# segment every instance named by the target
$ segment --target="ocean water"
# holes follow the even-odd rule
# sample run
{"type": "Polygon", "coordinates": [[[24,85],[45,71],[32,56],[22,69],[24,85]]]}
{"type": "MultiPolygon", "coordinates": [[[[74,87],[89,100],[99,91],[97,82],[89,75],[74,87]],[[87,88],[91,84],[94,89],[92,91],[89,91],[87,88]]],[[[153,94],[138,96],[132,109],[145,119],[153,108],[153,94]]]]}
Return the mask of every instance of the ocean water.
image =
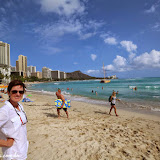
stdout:
{"type": "Polygon", "coordinates": [[[147,78],[125,79],[114,79],[109,83],[104,84],[100,83],[100,80],[86,80],[80,81],[54,82],[44,83],[29,85],[27,89],[50,94],[55,94],[55,93],[59,87],[60,88],[65,97],[71,99],[71,100],[84,101],[91,103],[104,104],[108,104],[108,97],[112,94],[113,90],[118,92],[117,97],[122,100],[121,101],[124,105],[126,107],[135,107],[143,109],[148,109],[153,111],[160,112],[160,77],[156,77],[158,78],[147,78]],[[131,88],[137,87],[136,91],[131,88]],[[97,92],[97,96],[96,94],[95,92],[97,92]]]}

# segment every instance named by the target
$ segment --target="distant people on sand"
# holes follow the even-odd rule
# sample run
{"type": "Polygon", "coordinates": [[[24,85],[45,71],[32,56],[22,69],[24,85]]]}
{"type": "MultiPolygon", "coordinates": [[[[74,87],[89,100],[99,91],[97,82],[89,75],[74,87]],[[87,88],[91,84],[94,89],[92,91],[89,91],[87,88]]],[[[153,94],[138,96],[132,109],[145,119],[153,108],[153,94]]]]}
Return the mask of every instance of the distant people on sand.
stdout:
{"type": "Polygon", "coordinates": [[[116,93],[117,92],[113,91],[112,96],[110,98],[111,103],[111,107],[109,113],[111,116],[111,112],[113,108],[114,108],[114,110],[117,117],[118,115],[116,109],[116,100],[120,101],[120,100],[116,98],[116,93]]]}
{"type": "Polygon", "coordinates": [[[60,109],[61,111],[62,107],[65,112],[67,116],[68,119],[69,117],[67,109],[68,108],[63,108],[65,101],[65,98],[64,97],[61,93],[61,89],[58,88],[58,91],[56,93],[57,99],[61,99],[63,102],[61,108],[57,108],[58,119],[59,117],[60,119],[60,109]]]}

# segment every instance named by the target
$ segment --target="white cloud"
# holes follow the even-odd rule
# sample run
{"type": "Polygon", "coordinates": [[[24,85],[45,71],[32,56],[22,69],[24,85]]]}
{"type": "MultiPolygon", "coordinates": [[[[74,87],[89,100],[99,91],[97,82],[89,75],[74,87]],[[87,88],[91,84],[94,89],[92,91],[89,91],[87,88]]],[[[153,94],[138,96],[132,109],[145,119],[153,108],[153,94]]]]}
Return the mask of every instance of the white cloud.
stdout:
{"type": "Polygon", "coordinates": [[[116,45],[117,43],[116,38],[112,37],[109,37],[105,39],[104,38],[104,42],[111,45],[116,45]]]}
{"type": "Polygon", "coordinates": [[[97,74],[101,72],[98,70],[88,70],[84,73],[91,74],[97,74]]]}
{"type": "Polygon", "coordinates": [[[114,71],[115,69],[115,67],[111,64],[106,66],[105,65],[104,69],[110,71],[114,71]]]}
{"type": "Polygon", "coordinates": [[[103,21],[98,22],[95,20],[89,20],[89,22],[83,26],[87,27],[85,28],[91,28],[91,27],[95,29],[95,30],[100,28],[101,27],[105,24],[103,21]]]}
{"type": "MultiPolygon", "coordinates": [[[[134,70],[132,71],[136,70],[149,69],[153,68],[154,69],[160,69],[160,51],[153,50],[149,53],[146,52],[138,56],[137,57],[135,53],[130,54],[128,59],[125,58],[121,56],[117,55],[115,59],[114,58],[113,63],[106,66],[103,68],[108,72],[115,72],[113,73],[129,71],[134,70]],[[132,59],[129,58],[131,58],[132,56],[132,59]]],[[[100,71],[98,70],[89,70],[85,73],[90,74],[100,74],[100,71]]]]}
{"type": "Polygon", "coordinates": [[[146,52],[138,56],[135,56],[137,55],[133,53],[129,55],[129,58],[127,59],[121,56],[117,55],[115,59],[113,60],[113,64],[108,64],[110,65],[105,66],[105,70],[116,72],[121,72],[128,71],[136,69],[136,70],[139,69],[156,68],[160,68],[160,51],[153,50],[149,53],[146,52]]]}
{"type": "Polygon", "coordinates": [[[11,28],[8,21],[6,20],[8,19],[2,18],[0,21],[0,39],[4,39],[4,40],[8,38],[9,36],[10,38],[11,33],[14,32],[15,28],[14,24],[11,28]]]}
{"type": "Polygon", "coordinates": [[[55,41],[59,40],[59,38],[67,34],[72,34],[76,35],[82,40],[89,38],[95,35],[96,33],[97,26],[101,27],[101,22],[87,23],[82,23],[80,20],[76,19],[72,19],[68,20],[60,19],[59,21],[52,23],[50,23],[46,25],[42,25],[34,28],[33,31],[41,36],[41,39],[48,40],[55,40],[55,41]],[[89,32],[92,30],[94,32],[89,32]]]}
{"type": "Polygon", "coordinates": [[[160,23],[157,23],[151,28],[155,31],[160,31],[160,23]]]}
{"type": "Polygon", "coordinates": [[[159,7],[160,1],[160,0],[159,0],[153,4],[152,5],[150,8],[144,11],[146,13],[153,13],[157,11],[155,10],[159,7]]]}
{"type": "Polygon", "coordinates": [[[129,68],[127,68],[127,61],[124,57],[117,55],[115,59],[113,60],[113,64],[112,64],[105,66],[105,70],[116,72],[123,72],[127,70],[129,70],[129,68]]]}
{"type": "Polygon", "coordinates": [[[53,12],[58,14],[59,15],[71,16],[73,14],[81,14],[83,13],[85,9],[84,2],[83,2],[79,0],[40,0],[39,2],[41,5],[41,9],[45,12],[53,12]]]}
{"type": "Polygon", "coordinates": [[[76,65],[79,63],[75,62],[72,64],[76,65]]]}
{"type": "Polygon", "coordinates": [[[113,60],[114,65],[118,67],[125,67],[127,62],[127,60],[123,57],[118,55],[117,54],[116,59],[113,60]]]}
{"type": "Polygon", "coordinates": [[[93,33],[80,34],[80,39],[84,40],[89,38],[95,35],[96,33],[95,32],[93,33]]]}
{"type": "Polygon", "coordinates": [[[7,24],[5,19],[2,19],[0,22],[0,30],[3,30],[6,24],[7,24]]]}
{"type": "Polygon", "coordinates": [[[93,54],[91,54],[91,58],[94,62],[97,57],[97,55],[93,54]]]}
{"type": "Polygon", "coordinates": [[[145,9],[145,13],[154,13],[156,10],[157,5],[156,7],[156,5],[152,5],[150,9],[146,10],[145,9]]]}
{"type": "Polygon", "coordinates": [[[129,59],[131,62],[136,55],[135,53],[130,53],[129,55],[129,59]]]}
{"type": "Polygon", "coordinates": [[[160,51],[153,50],[149,53],[146,53],[148,52],[141,54],[143,55],[138,56],[133,59],[133,64],[137,66],[137,67],[144,68],[160,68],[160,51]]]}
{"type": "Polygon", "coordinates": [[[47,45],[45,46],[43,46],[41,47],[43,52],[48,55],[52,55],[58,53],[62,51],[62,49],[56,47],[52,47],[47,45]]]}
{"type": "Polygon", "coordinates": [[[56,39],[66,34],[74,34],[72,33],[76,34],[80,33],[83,27],[81,23],[78,20],[74,21],[70,20],[70,21],[61,20],[55,23],[44,25],[39,26],[35,28],[34,27],[34,32],[40,34],[43,40],[44,39],[53,39],[58,40],[56,39]]]}
{"type": "Polygon", "coordinates": [[[137,47],[138,46],[132,43],[134,42],[130,41],[121,41],[120,43],[122,46],[123,47],[129,52],[131,52],[136,51],[137,47]]]}

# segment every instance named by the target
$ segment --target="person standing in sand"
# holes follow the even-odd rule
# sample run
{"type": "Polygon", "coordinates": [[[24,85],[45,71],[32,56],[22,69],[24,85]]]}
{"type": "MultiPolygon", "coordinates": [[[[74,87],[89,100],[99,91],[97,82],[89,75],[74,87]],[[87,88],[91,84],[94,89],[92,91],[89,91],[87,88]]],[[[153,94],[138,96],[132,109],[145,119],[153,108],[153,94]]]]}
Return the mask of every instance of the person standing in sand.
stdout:
{"type": "Polygon", "coordinates": [[[114,110],[117,117],[118,115],[116,111],[116,104],[115,106],[116,100],[120,101],[120,100],[116,98],[116,92],[114,90],[111,97],[111,106],[109,114],[111,115],[111,112],[113,108],[114,108],[114,110]]]}
{"type": "Polygon", "coordinates": [[[57,98],[62,100],[63,104],[62,102],[61,108],[57,108],[58,119],[59,117],[60,119],[60,109],[61,111],[62,107],[65,112],[67,116],[68,119],[69,117],[67,109],[68,108],[63,108],[65,101],[65,98],[64,97],[61,93],[61,89],[58,88],[58,91],[56,93],[57,98]]]}

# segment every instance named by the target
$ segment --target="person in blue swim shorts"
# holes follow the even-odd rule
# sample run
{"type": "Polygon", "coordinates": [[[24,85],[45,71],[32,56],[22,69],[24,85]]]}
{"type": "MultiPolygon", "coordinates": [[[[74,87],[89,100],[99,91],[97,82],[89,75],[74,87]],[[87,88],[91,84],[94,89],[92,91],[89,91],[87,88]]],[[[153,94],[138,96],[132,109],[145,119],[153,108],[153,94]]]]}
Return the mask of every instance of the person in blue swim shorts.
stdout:
{"type": "Polygon", "coordinates": [[[58,119],[59,117],[60,119],[60,109],[61,111],[62,107],[65,112],[67,116],[68,119],[69,117],[67,109],[68,108],[63,108],[65,101],[65,100],[64,96],[61,94],[61,90],[59,87],[58,90],[56,93],[57,99],[61,99],[63,102],[61,106],[61,108],[57,108],[58,119]]]}

